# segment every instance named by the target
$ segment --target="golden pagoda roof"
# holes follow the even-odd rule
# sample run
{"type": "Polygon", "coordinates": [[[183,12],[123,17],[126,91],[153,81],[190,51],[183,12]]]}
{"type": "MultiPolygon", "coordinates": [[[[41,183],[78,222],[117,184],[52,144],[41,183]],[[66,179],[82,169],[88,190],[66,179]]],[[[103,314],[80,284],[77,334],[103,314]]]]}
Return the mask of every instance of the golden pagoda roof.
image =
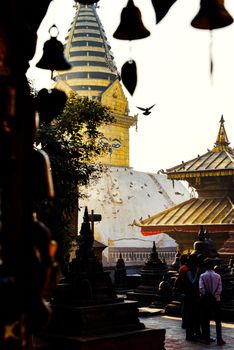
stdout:
{"type": "Polygon", "coordinates": [[[212,150],[208,150],[208,152],[191,160],[182,163],[174,167],[167,169],[166,173],[169,179],[176,179],[185,180],[188,178],[196,177],[215,176],[221,176],[234,175],[234,150],[230,147],[226,131],[224,125],[224,120],[222,115],[220,122],[220,125],[216,141],[212,150]]]}
{"type": "Polygon", "coordinates": [[[234,205],[232,201],[228,196],[224,198],[193,198],[180,204],[159,213],[144,220],[139,223],[135,222],[135,225],[140,226],[143,235],[149,235],[164,232],[179,231],[198,232],[200,225],[211,229],[211,231],[220,231],[234,229],[234,205]]]}

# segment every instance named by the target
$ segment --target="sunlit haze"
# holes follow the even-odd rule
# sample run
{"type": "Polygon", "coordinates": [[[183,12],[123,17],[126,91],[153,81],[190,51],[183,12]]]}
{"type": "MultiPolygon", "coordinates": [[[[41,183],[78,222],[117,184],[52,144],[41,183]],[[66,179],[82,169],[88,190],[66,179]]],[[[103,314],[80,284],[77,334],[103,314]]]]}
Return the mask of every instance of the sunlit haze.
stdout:
{"type": "MultiPolygon", "coordinates": [[[[138,114],[138,131],[133,127],[130,132],[130,165],[136,170],[156,172],[160,169],[165,169],[194,158],[212,148],[217,136],[220,118],[223,113],[227,133],[231,147],[234,147],[234,24],[222,29],[213,30],[213,59],[214,63],[213,80],[209,72],[209,56],[210,32],[191,27],[190,22],[197,13],[200,5],[200,0],[178,0],[172,7],[165,18],[157,26],[155,20],[155,14],[150,0],[134,0],[135,5],[141,9],[143,23],[152,34],[147,38],[130,42],[113,39],[112,35],[119,23],[121,10],[126,6],[127,0],[100,0],[98,13],[105,30],[119,71],[123,65],[130,57],[136,61],[138,73],[138,84],[132,97],[124,87],[124,91],[129,102],[130,115],[138,114]],[[156,103],[150,115],[144,116],[135,106],[148,107],[156,103]]],[[[44,41],[49,39],[48,29],[55,23],[59,29],[59,39],[63,42],[75,13],[74,2],[70,0],[53,0],[38,32],[38,49],[29,69],[28,76],[33,82],[36,88],[51,87],[50,72],[33,67],[40,58],[44,41]]],[[[226,0],[225,6],[234,18],[234,0],[226,0]]]]}

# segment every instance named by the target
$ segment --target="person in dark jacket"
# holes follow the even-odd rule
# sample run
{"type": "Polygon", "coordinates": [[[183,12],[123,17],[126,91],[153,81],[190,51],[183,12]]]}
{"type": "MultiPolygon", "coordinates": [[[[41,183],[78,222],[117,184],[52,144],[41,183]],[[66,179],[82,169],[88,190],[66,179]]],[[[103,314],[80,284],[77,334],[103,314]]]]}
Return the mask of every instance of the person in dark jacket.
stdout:
{"type": "Polygon", "coordinates": [[[187,314],[186,333],[186,341],[196,341],[200,340],[201,336],[200,323],[200,309],[199,286],[200,268],[198,265],[198,260],[196,254],[191,254],[189,257],[187,262],[188,270],[186,274],[186,283],[185,302],[185,306],[187,314]]]}
{"type": "Polygon", "coordinates": [[[186,275],[189,269],[187,265],[188,255],[186,254],[182,254],[180,258],[180,267],[178,271],[178,276],[176,280],[175,285],[174,287],[176,292],[179,292],[180,297],[182,301],[182,306],[181,310],[182,322],[181,327],[184,329],[186,329],[187,317],[187,313],[186,306],[184,301],[185,297],[186,289],[187,282],[186,284],[187,277],[186,275]]]}

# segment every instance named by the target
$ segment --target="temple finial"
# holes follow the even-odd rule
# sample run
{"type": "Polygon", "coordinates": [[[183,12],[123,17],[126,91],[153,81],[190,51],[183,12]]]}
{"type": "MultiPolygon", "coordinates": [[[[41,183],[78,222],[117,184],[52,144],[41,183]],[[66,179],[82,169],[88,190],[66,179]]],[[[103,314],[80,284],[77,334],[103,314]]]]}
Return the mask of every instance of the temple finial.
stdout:
{"type": "Polygon", "coordinates": [[[224,125],[225,120],[224,119],[222,114],[220,121],[220,125],[219,130],[215,144],[213,149],[212,152],[218,152],[230,149],[228,145],[229,145],[229,141],[227,135],[224,125]]]}
{"type": "Polygon", "coordinates": [[[86,205],[85,207],[83,219],[83,222],[86,223],[90,222],[89,221],[88,212],[88,209],[86,205]]]}

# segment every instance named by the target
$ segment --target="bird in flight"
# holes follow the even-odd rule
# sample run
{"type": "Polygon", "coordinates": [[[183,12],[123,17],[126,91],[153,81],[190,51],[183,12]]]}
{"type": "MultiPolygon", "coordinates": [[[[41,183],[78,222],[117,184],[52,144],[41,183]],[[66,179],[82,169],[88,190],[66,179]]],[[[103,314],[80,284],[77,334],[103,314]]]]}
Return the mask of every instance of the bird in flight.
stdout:
{"type": "Polygon", "coordinates": [[[155,105],[154,103],[153,105],[147,108],[137,107],[139,109],[145,112],[141,113],[144,115],[148,115],[152,112],[150,111],[155,105]]]}

